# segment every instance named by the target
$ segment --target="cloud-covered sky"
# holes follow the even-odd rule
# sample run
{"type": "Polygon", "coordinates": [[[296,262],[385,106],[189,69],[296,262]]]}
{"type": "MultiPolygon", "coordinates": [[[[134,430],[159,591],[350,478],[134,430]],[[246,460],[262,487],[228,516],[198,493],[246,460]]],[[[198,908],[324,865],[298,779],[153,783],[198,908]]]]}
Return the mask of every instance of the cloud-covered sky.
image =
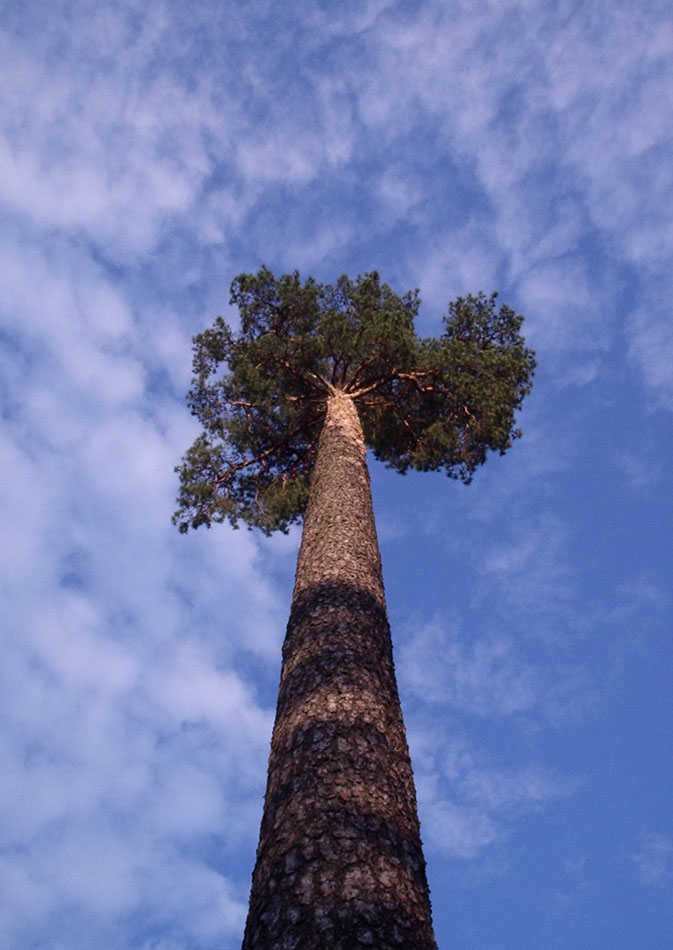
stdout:
{"type": "Polygon", "coordinates": [[[196,433],[183,398],[190,381],[191,337],[221,313],[234,321],[227,294],[232,277],[262,264],[327,280],[377,269],[397,292],[421,288],[420,332],[436,333],[449,298],[493,288],[520,313],[540,368],[521,420],[525,435],[505,458],[491,458],[469,489],[434,474],[399,477],[373,463],[372,477],[399,680],[412,750],[439,950],[537,950],[541,947],[665,950],[673,938],[671,554],[673,365],[673,14],[666,2],[502,0],[474,5],[450,0],[196,3],[53,0],[50,4],[6,3],[0,18],[0,297],[2,682],[0,692],[0,945],[8,950],[230,950],[240,945],[262,805],[267,756],[298,533],[269,539],[223,527],[181,538],[170,523],[177,486],[173,468],[196,433]]]}

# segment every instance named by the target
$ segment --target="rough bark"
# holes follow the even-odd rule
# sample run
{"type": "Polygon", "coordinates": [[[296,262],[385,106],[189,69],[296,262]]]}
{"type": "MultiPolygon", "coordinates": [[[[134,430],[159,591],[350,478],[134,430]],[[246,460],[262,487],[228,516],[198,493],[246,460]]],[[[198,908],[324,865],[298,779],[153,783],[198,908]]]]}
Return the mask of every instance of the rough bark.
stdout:
{"type": "Polygon", "coordinates": [[[283,661],[265,802],[243,950],[353,950],[357,948],[424,950],[436,949],[411,767],[396,683],[363,437],[355,405],[348,395],[338,392],[329,397],[327,414],[320,440],[298,560],[292,606],[283,653],[283,661]]]}

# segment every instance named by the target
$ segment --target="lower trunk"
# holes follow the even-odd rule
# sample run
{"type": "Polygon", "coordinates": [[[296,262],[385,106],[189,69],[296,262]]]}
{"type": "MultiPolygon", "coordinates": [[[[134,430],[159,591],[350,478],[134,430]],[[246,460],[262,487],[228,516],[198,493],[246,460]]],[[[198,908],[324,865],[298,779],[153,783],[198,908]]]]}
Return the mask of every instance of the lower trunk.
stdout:
{"type": "Polygon", "coordinates": [[[312,482],[285,645],[267,788],[243,950],[352,950],[359,947],[431,950],[435,947],[411,767],[395,678],[363,437],[355,405],[345,393],[330,395],[312,482]]]}

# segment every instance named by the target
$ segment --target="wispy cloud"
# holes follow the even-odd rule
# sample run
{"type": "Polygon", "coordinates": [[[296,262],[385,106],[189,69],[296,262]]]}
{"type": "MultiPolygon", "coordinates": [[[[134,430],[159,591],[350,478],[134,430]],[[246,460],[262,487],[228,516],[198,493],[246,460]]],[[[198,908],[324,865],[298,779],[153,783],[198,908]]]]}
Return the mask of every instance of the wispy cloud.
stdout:
{"type": "Polygon", "coordinates": [[[478,639],[469,644],[464,632],[449,628],[437,621],[427,625],[402,643],[399,653],[399,678],[404,688],[422,699],[482,716],[493,715],[506,716],[529,709],[538,702],[541,685],[539,676],[518,653],[513,641],[505,636],[478,639]]]}
{"type": "Polygon", "coordinates": [[[547,517],[538,525],[517,528],[517,536],[508,542],[493,545],[484,558],[483,567],[484,571],[502,585],[503,594],[509,602],[528,612],[549,614],[550,609],[562,609],[568,602],[572,580],[572,568],[567,553],[566,532],[562,525],[547,517]]]}
{"type": "Polygon", "coordinates": [[[152,383],[158,363],[177,376],[173,355],[188,344],[180,332],[178,345],[167,332],[150,354],[127,300],[100,267],[75,255],[5,244],[5,330],[2,340],[4,427],[2,432],[4,545],[0,577],[5,625],[1,707],[6,736],[0,748],[4,788],[1,812],[4,881],[3,938],[12,946],[69,946],[83,932],[98,945],[138,945],[148,921],[164,931],[181,929],[184,942],[221,943],[241,931],[246,890],[225,871],[243,844],[252,854],[258,816],[250,795],[262,783],[272,712],[231,665],[231,656],[240,650],[262,669],[277,656],[283,623],[275,590],[260,574],[261,554],[251,534],[223,532],[196,546],[180,543],[169,522],[175,488],[172,469],[192,429],[171,392],[152,383]],[[209,855],[211,837],[227,827],[217,861],[209,855]]]}
{"type": "Polygon", "coordinates": [[[645,837],[637,851],[630,856],[634,863],[639,881],[644,885],[664,886],[670,880],[673,867],[673,841],[664,834],[652,833],[645,837]]]}
{"type": "Polygon", "coordinates": [[[638,310],[633,316],[629,324],[629,353],[633,361],[639,366],[648,387],[654,392],[657,405],[665,409],[673,409],[673,314],[667,307],[655,317],[649,308],[638,310]]]}
{"type": "Polygon", "coordinates": [[[416,766],[419,803],[425,837],[433,848],[457,858],[469,860],[483,857],[494,845],[504,843],[511,833],[514,822],[532,811],[548,808],[556,798],[569,796],[577,790],[580,782],[553,774],[550,769],[537,763],[530,763],[517,767],[500,767],[493,762],[490,753],[474,750],[466,740],[457,736],[433,735],[428,731],[417,732],[415,720],[409,737],[416,766]]]}

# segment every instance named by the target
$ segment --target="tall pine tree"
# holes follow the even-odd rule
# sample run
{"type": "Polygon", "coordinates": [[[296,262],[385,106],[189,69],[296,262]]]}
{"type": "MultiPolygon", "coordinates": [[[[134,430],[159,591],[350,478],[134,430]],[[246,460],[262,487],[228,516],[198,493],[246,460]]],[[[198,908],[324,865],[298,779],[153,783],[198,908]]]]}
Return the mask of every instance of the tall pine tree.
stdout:
{"type": "Polygon", "coordinates": [[[531,385],[535,359],[520,335],[522,318],[505,306],[496,309],[496,295],[460,298],[451,304],[439,338],[418,338],[413,325],[420,301],[416,293],[397,296],[375,273],[325,286],[294,273],[277,278],[265,267],[255,275],[240,275],[232,284],[232,301],[240,311],[241,329],[235,333],[222,318],[195,338],[194,379],[188,403],[204,428],[180,466],[179,508],[174,518],[181,531],[220,521],[243,522],[269,533],[304,518],[303,534],[286,637],[263,815],[243,950],[435,948],[411,767],[396,683],[365,449],[396,470],[440,470],[467,483],[490,450],[504,453],[519,434],[514,417],[531,385]]]}

